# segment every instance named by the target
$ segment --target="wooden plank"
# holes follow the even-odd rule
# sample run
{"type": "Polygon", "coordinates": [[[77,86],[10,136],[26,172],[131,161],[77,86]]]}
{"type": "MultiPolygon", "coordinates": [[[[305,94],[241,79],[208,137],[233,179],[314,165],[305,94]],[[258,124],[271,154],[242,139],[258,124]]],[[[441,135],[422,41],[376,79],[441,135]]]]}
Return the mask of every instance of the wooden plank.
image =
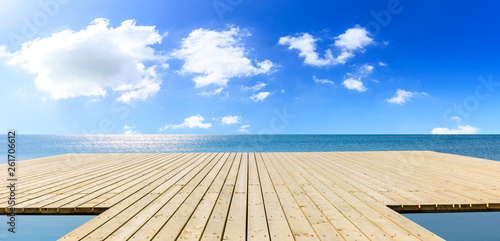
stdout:
{"type": "Polygon", "coordinates": [[[267,169],[269,175],[277,193],[286,216],[288,221],[295,240],[320,240],[320,238],[314,229],[301,208],[300,204],[296,201],[294,197],[290,192],[286,184],[275,169],[271,163],[265,163],[262,159],[260,152],[256,157],[259,169],[263,168],[267,169]]]}
{"type": "Polygon", "coordinates": [[[50,192],[57,195],[47,198],[45,195],[39,196],[21,204],[21,205],[32,206],[37,206],[45,208],[58,208],[70,201],[64,201],[67,199],[76,194],[87,194],[105,188],[111,181],[118,180],[124,176],[129,179],[133,173],[147,170],[142,163],[147,162],[152,162],[147,165],[154,165],[158,164],[164,160],[158,154],[136,159],[137,164],[133,164],[124,166],[113,167],[113,169],[108,170],[108,173],[100,174],[95,174],[92,176],[82,178],[84,181],[78,179],[64,184],[64,186],[55,191],[50,192]],[[62,202],[59,204],[52,204],[57,202],[62,202]]]}
{"type": "MultiPolygon", "coordinates": [[[[314,202],[321,211],[329,220],[345,240],[369,240],[367,236],[357,227],[350,221],[348,217],[343,214],[337,207],[338,206],[331,202],[323,193],[325,193],[325,187],[322,185],[318,185],[317,181],[311,177],[311,174],[302,170],[298,171],[296,166],[291,164],[289,160],[295,158],[285,153],[274,153],[277,157],[276,160],[280,162],[286,169],[290,171],[292,176],[296,178],[299,184],[305,192],[314,202]]],[[[344,207],[348,205],[347,203],[343,203],[344,207]]],[[[337,199],[335,200],[339,201],[341,200],[337,199]]]]}
{"type": "Polygon", "coordinates": [[[220,174],[212,184],[207,192],[186,224],[183,229],[178,238],[178,240],[199,240],[202,236],[202,234],[210,217],[219,196],[221,192],[223,179],[225,177],[220,174]]]}
{"type": "MultiPolygon", "coordinates": [[[[31,185],[23,187],[20,187],[19,194],[29,193],[32,190],[38,187],[43,186],[44,183],[51,183],[58,180],[64,175],[69,176],[68,171],[72,170],[72,168],[77,167],[80,169],[85,169],[85,165],[92,163],[94,164],[102,161],[116,158],[117,160],[121,157],[120,154],[105,154],[101,155],[93,155],[88,158],[76,156],[71,158],[71,162],[68,164],[61,164],[59,163],[55,164],[51,162],[39,167],[32,172],[27,173],[24,169],[28,168],[24,166],[23,161],[19,161],[19,172],[18,174],[22,176],[23,182],[29,183],[31,185]],[[57,169],[61,166],[65,168],[62,171],[57,169]],[[53,171],[48,167],[52,167],[56,170],[53,171]]],[[[0,190],[0,197],[4,197],[9,190],[0,190]]]]}
{"type": "MultiPolygon", "coordinates": [[[[86,207],[93,207],[117,194],[129,189],[136,185],[144,185],[144,182],[151,182],[166,174],[181,164],[186,156],[185,154],[178,154],[174,155],[166,155],[158,160],[162,160],[166,163],[159,164],[152,171],[148,164],[145,168],[149,168],[145,173],[138,172],[129,176],[125,176],[121,179],[115,179],[106,186],[102,186],[97,190],[93,189],[86,192],[84,197],[61,204],[65,200],[60,201],[61,206],[86,207]],[[108,194],[108,198],[103,198],[102,196],[108,194]],[[96,201],[96,199],[100,199],[100,201],[96,201]]],[[[54,207],[55,206],[60,204],[53,203],[54,207]]]]}
{"type": "MultiPolygon", "coordinates": [[[[158,191],[162,193],[166,190],[172,190],[172,194],[183,187],[180,185],[173,185],[183,180],[181,179],[189,179],[191,178],[207,165],[214,162],[204,162],[207,160],[216,160],[217,156],[222,156],[215,154],[204,154],[199,159],[195,153],[191,155],[187,155],[195,162],[187,162],[173,173],[171,173],[164,178],[166,179],[159,179],[152,183],[132,193],[125,199],[119,202],[105,212],[76,229],[64,236],[59,240],[70,240],[81,239],[90,236],[92,232],[96,230],[112,220],[117,222],[124,216],[122,213],[128,210],[134,210],[138,212],[142,210],[143,204],[149,204],[148,201],[153,201],[154,197],[158,197],[159,193],[153,191],[158,191]],[[136,206],[141,208],[135,209],[136,206]]],[[[102,236],[93,236],[96,238],[105,238],[102,236]]],[[[111,232],[115,231],[113,228],[111,232]]]]}
{"type": "MultiPolygon", "coordinates": [[[[420,174],[414,173],[414,178],[401,180],[402,185],[406,186],[415,190],[414,193],[422,193],[430,195],[440,199],[443,201],[438,201],[434,203],[435,208],[446,208],[450,207],[453,208],[455,203],[456,204],[482,203],[485,209],[487,204],[479,200],[469,197],[467,193],[461,193],[452,186],[445,182],[441,183],[435,178],[431,181],[429,176],[427,176],[420,174]]],[[[386,178],[391,177],[394,179],[400,179],[397,172],[393,166],[388,165],[388,166],[383,165],[379,168],[380,172],[387,173],[383,176],[386,178]]],[[[378,160],[376,157],[369,160],[378,160]]],[[[395,180],[393,183],[397,183],[395,180]]]]}
{"type": "MultiPolygon", "coordinates": [[[[365,159],[361,159],[357,156],[353,156],[353,158],[349,159],[349,165],[359,165],[358,169],[367,170],[366,173],[376,180],[375,176],[377,175],[385,180],[382,181],[386,182],[391,183],[391,186],[403,190],[407,192],[411,192],[412,195],[417,197],[417,200],[412,200],[412,203],[407,203],[403,205],[413,205],[413,203],[423,199],[424,201],[420,201],[419,204],[421,206],[427,205],[428,206],[434,207],[438,204],[443,205],[451,205],[452,203],[444,197],[436,196],[431,193],[425,192],[423,186],[418,183],[409,182],[406,178],[405,180],[397,177],[402,174],[387,172],[386,169],[391,167],[384,167],[384,168],[373,165],[373,162],[369,162],[365,159]]],[[[312,154],[315,156],[323,157],[322,161],[323,160],[327,160],[329,154],[326,154],[328,156],[323,156],[324,154],[312,154]]],[[[330,166],[330,163],[325,164],[330,166]]],[[[406,197],[411,196],[406,194],[406,197]]],[[[331,155],[337,155],[336,153],[331,155]]],[[[347,159],[348,157],[344,158],[347,159]]]]}
{"type": "Polygon", "coordinates": [[[134,162],[134,158],[129,156],[125,158],[121,159],[117,156],[114,157],[117,159],[111,159],[107,161],[101,165],[95,165],[88,168],[77,169],[70,172],[66,172],[60,175],[52,176],[49,178],[39,180],[34,183],[27,189],[23,189],[19,194],[23,194],[21,199],[19,201],[19,205],[26,201],[39,197],[44,193],[52,193],[57,191],[67,186],[70,186],[76,183],[82,183],[89,180],[96,176],[107,172],[111,172],[109,168],[115,165],[123,166],[124,165],[133,165],[134,162]]]}
{"type": "MultiPolygon", "coordinates": [[[[324,197],[330,202],[355,226],[367,237],[372,240],[393,240],[389,234],[379,227],[376,223],[369,219],[363,214],[362,210],[358,210],[354,204],[352,194],[348,193],[340,186],[336,184],[334,180],[331,180],[329,175],[325,175],[316,168],[310,166],[304,161],[302,156],[298,155],[293,155],[295,158],[288,159],[293,166],[306,177],[308,177],[308,181],[321,192],[324,197]]],[[[354,229],[352,233],[356,233],[354,229]]]]}
{"type": "Polygon", "coordinates": [[[276,158],[277,157],[273,154],[262,153],[264,161],[275,169],[288,188],[289,191],[297,202],[299,206],[320,240],[344,240],[343,236],[338,232],[336,227],[328,220],[326,216],[317,206],[297,182],[295,178],[290,173],[276,158]]]}
{"type": "MultiPolygon", "coordinates": [[[[350,203],[355,204],[355,208],[359,210],[365,217],[369,219],[391,236],[391,237],[395,239],[416,240],[422,240],[422,235],[425,240],[442,240],[442,239],[425,229],[416,224],[411,228],[418,230],[418,234],[411,233],[410,229],[400,225],[406,222],[400,223],[406,219],[395,220],[395,217],[402,216],[386,208],[382,211],[388,210],[391,212],[380,212],[376,206],[381,203],[362,192],[357,192],[347,193],[341,189],[337,189],[343,198],[350,203]]],[[[331,178],[331,168],[327,171],[315,162],[311,161],[307,155],[303,160],[308,161],[308,166],[315,169],[323,174],[331,178]]]]}
{"type": "Polygon", "coordinates": [[[236,157],[235,163],[229,174],[226,179],[223,188],[219,192],[219,196],[216,203],[215,207],[211,214],[202,236],[202,240],[218,240],[220,241],[223,237],[223,235],[229,211],[231,201],[232,201],[236,181],[239,167],[241,163],[241,152],[236,157]]]}
{"type": "Polygon", "coordinates": [[[247,201],[247,197],[248,193],[247,189],[248,185],[248,153],[243,153],[241,159],[240,165],[234,190],[233,196],[230,207],[226,225],[223,236],[223,240],[240,241],[246,240],[246,231],[247,201]]]}
{"type": "Polygon", "coordinates": [[[249,157],[248,190],[248,208],[247,221],[248,225],[247,230],[247,240],[254,241],[261,241],[270,240],[266,214],[264,204],[261,186],[261,181],[259,176],[259,172],[256,160],[255,153],[250,153],[249,157]]]}
{"type": "MultiPolygon", "coordinates": [[[[218,158],[216,162],[211,164],[206,168],[202,170],[196,175],[179,183],[183,188],[166,203],[162,199],[158,200],[163,206],[159,209],[153,209],[157,212],[148,212],[150,213],[154,213],[154,218],[149,219],[146,223],[143,222],[141,227],[131,236],[131,240],[144,240],[151,239],[162,240],[158,238],[168,238],[172,235],[178,236],[178,233],[167,235],[163,234],[159,237],[157,236],[159,232],[176,212],[181,207],[188,197],[192,196],[191,198],[198,201],[200,196],[205,189],[207,188],[223,167],[227,168],[233,162],[229,161],[229,154],[225,153],[222,157],[218,158]],[[199,188],[195,188],[200,185],[202,186],[199,188]],[[196,192],[192,193],[194,189],[196,192]]],[[[188,204],[183,206],[184,209],[195,208],[199,202],[192,203],[191,200],[188,204]]],[[[183,215],[183,217],[191,215],[189,214],[191,213],[183,215]]]]}
{"type": "MultiPolygon", "coordinates": [[[[163,225],[159,230],[154,237],[154,240],[175,240],[178,238],[186,224],[192,217],[193,212],[195,211],[202,200],[211,188],[214,187],[211,194],[215,194],[220,195],[220,193],[223,188],[224,184],[232,170],[237,170],[237,165],[235,165],[235,153],[231,153],[221,168],[215,168],[209,173],[206,176],[200,184],[192,191],[185,190],[189,195],[186,199],[163,225]]],[[[198,237],[200,236],[198,232],[198,237]]]]}

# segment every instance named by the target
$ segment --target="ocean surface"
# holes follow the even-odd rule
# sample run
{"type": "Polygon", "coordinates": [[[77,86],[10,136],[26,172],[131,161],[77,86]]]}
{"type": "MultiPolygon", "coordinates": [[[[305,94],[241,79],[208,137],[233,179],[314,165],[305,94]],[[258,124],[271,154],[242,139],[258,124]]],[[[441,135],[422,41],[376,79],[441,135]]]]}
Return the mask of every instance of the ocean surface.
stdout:
{"type": "MultiPolygon", "coordinates": [[[[427,150],[483,158],[500,161],[500,135],[17,135],[16,140],[16,150],[18,160],[24,160],[68,153],[159,152],[281,152],[344,151],[385,151],[408,150],[427,150]]],[[[500,240],[500,231],[497,227],[500,223],[500,212],[498,213],[464,213],[442,214],[404,214],[409,218],[448,240],[500,240]]],[[[0,240],[35,240],[32,235],[37,234],[36,240],[55,240],[73,229],[89,220],[93,216],[18,216],[19,233],[8,236],[6,222],[0,222],[0,240]]],[[[6,157],[7,149],[7,135],[2,135],[0,142],[6,157]]],[[[5,163],[7,159],[1,159],[0,163],[5,163]]]]}
{"type": "MultiPolygon", "coordinates": [[[[17,148],[18,158],[23,160],[68,153],[103,153],[126,152],[301,152],[324,151],[386,151],[409,150],[426,150],[470,156],[500,161],[500,135],[19,135],[17,139],[17,148]]],[[[7,144],[6,134],[0,140],[3,147],[7,144]]]]}

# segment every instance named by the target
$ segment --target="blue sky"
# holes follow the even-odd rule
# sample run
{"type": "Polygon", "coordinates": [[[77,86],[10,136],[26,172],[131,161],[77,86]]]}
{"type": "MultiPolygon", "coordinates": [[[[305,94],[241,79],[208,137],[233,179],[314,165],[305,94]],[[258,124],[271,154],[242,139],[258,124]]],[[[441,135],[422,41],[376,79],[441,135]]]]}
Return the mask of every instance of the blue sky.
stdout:
{"type": "Polygon", "coordinates": [[[243,134],[247,133],[360,134],[496,134],[500,133],[500,85],[498,20],[496,13],[500,3],[485,1],[466,6],[452,1],[429,2],[423,1],[256,1],[237,0],[179,1],[97,1],[47,0],[25,4],[1,2],[0,14],[7,20],[0,23],[0,98],[3,117],[0,124],[4,129],[15,128],[26,134],[80,134],[93,133],[116,134],[243,134]]]}

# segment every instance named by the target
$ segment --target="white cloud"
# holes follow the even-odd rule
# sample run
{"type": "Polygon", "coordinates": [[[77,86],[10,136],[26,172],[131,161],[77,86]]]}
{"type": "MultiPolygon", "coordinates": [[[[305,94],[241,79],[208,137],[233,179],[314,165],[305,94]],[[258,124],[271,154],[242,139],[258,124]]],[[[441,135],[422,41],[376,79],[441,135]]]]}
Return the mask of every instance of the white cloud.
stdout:
{"type": "Polygon", "coordinates": [[[162,66],[167,59],[163,56],[157,55],[156,51],[150,46],[161,42],[163,36],[158,33],[154,26],[137,26],[134,20],[124,21],[118,28],[108,28],[109,20],[100,18],[93,21],[86,29],[76,32],[68,29],[53,34],[49,37],[37,39],[23,43],[19,51],[12,53],[5,53],[5,47],[2,55],[7,56],[10,65],[19,67],[35,75],[35,84],[38,89],[48,93],[51,98],[56,100],[82,96],[88,96],[95,97],[104,96],[110,91],[123,94],[117,100],[124,102],[129,102],[137,100],[145,100],[159,91],[161,82],[155,69],[156,65],[146,67],[144,63],[158,62],[162,66]]]}
{"type": "Polygon", "coordinates": [[[206,119],[200,115],[196,115],[184,119],[184,122],[180,124],[175,125],[171,124],[167,124],[160,128],[159,131],[163,131],[170,128],[172,129],[187,128],[192,128],[190,129],[197,128],[202,128],[207,129],[213,126],[212,125],[211,123],[204,123],[202,122],[206,119]]]}
{"type": "Polygon", "coordinates": [[[374,68],[374,66],[367,64],[365,64],[360,67],[359,67],[357,71],[357,75],[362,76],[367,76],[373,72],[374,68]]]}
{"type": "Polygon", "coordinates": [[[387,66],[387,64],[383,62],[379,61],[378,64],[378,65],[383,67],[387,66]]]}
{"type": "Polygon", "coordinates": [[[395,96],[389,99],[386,99],[386,101],[390,103],[402,105],[408,101],[412,98],[419,96],[427,96],[428,94],[424,92],[421,93],[415,92],[406,91],[401,89],[398,89],[395,94],[395,96]]]}
{"type": "Polygon", "coordinates": [[[159,129],[157,130],[161,132],[166,130],[172,127],[172,124],[165,124],[164,126],[159,128],[159,129]]]}
{"type": "Polygon", "coordinates": [[[139,132],[132,130],[136,127],[134,126],[128,126],[126,123],[125,126],[124,125],[123,130],[125,130],[125,132],[123,134],[129,135],[134,134],[140,134],[139,132]]]}
{"type": "Polygon", "coordinates": [[[431,130],[431,134],[477,134],[480,130],[479,128],[473,127],[469,125],[464,125],[466,126],[459,126],[458,129],[439,128],[434,128],[431,130]]]}
{"type": "Polygon", "coordinates": [[[359,79],[367,77],[373,72],[374,68],[375,67],[369,64],[364,64],[364,65],[357,67],[356,68],[354,72],[347,73],[347,76],[355,78],[359,78],[359,79]]]}
{"type": "Polygon", "coordinates": [[[274,64],[268,60],[256,63],[257,67],[253,65],[251,60],[247,56],[247,51],[244,47],[242,41],[242,37],[250,36],[248,31],[237,28],[232,28],[227,31],[223,31],[219,32],[200,28],[191,32],[188,37],[182,39],[182,47],[174,52],[172,55],[177,58],[184,60],[184,64],[180,73],[191,73],[198,74],[192,79],[196,82],[196,87],[201,87],[212,84],[221,86],[225,86],[230,79],[236,77],[246,77],[264,73],[269,73],[274,64]]]}
{"type": "MultiPolygon", "coordinates": [[[[368,89],[364,86],[362,79],[367,77],[373,72],[374,68],[374,66],[368,64],[364,64],[364,65],[357,67],[355,71],[351,73],[347,73],[345,78],[343,82],[343,84],[347,89],[356,90],[360,92],[364,92],[368,89]]],[[[378,81],[373,80],[376,82],[378,81]]]]}
{"type": "Polygon", "coordinates": [[[241,121],[242,117],[240,116],[225,116],[224,118],[223,116],[221,120],[222,124],[229,125],[234,124],[241,123],[241,121]]]}
{"type": "Polygon", "coordinates": [[[210,97],[211,96],[220,94],[223,89],[222,86],[221,88],[215,89],[211,91],[203,91],[200,93],[198,93],[198,95],[206,97],[210,97]]]}
{"type": "Polygon", "coordinates": [[[335,41],[334,45],[346,51],[351,51],[361,49],[373,43],[373,39],[368,36],[369,32],[364,28],[357,25],[354,28],[348,29],[345,33],[338,36],[335,41]]]}
{"type": "Polygon", "coordinates": [[[361,92],[363,92],[367,90],[367,89],[364,85],[359,79],[349,78],[343,81],[343,85],[348,89],[355,90],[361,92]]]}
{"type": "Polygon", "coordinates": [[[329,49],[326,50],[323,58],[320,58],[318,53],[316,51],[316,44],[315,42],[319,39],[315,39],[311,34],[305,33],[301,36],[297,37],[292,37],[288,36],[280,38],[279,44],[284,45],[289,45],[288,49],[292,50],[293,49],[299,50],[299,56],[305,58],[304,63],[309,65],[316,66],[322,66],[333,65],[341,63],[345,63],[345,59],[351,56],[346,55],[335,58],[334,57],[331,50],[329,49]]]}
{"type": "Polygon", "coordinates": [[[0,57],[9,57],[10,55],[11,54],[7,51],[7,47],[3,45],[0,45],[0,57]]]}
{"type": "Polygon", "coordinates": [[[259,83],[255,85],[250,87],[243,87],[243,90],[248,91],[256,92],[257,91],[265,87],[268,84],[263,83],[259,83]]]}
{"type": "Polygon", "coordinates": [[[315,76],[313,74],[313,80],[315,83],[328,84],[334,84],[334,82],[330,80],[326,79],[319,79],[315,76]]]}
{"type": "Polygon", "coordinates": [[[255,102],[262,101],[267,98],[270,94],[270,92],[260,92],[258,93],[253,95],[249,98],[255,102]]]}
{"type": "Polygon", "coordinates": [[[288,49],[295,49],[299,51],[299,56],[305,58],[304,63],[313,66],[326,66],[330,65],[343,64],[350,58],[354,56],[353,51],[358,50],[363,50],[368,45],[373,44],[373,39],[367,36],[370,34],[363,28],[357,25],[353,28],[349,29],[344,33],[335,38],[336,40],[333,45],[339,49],[340,54],[336,57],[333,56],[331,48],[326,50],[321,58],[316,51],[317,46],[315,42],[320,39],[316,39],[311,35],[307,33],[302,34],[302,36],[294,37],[289,36],[281,37],[278,44],[285,45],[289,45],[288,49]]]}
{"type": "Polygon", "coordinates": [[[128,130],[126,131],[122,134],[128,135],[137,134],[141,134],[139,132],[132,130],[128,130]]]}
{"type": "Polygon", "coordinates": [[[454,121],[459,122],[462,120],[459,116],[453,116],[449,118],[451,119],[450,120],[454,121]]]}
{"type": "Polygon", "coordinates": [[[247,124],[248,125],[244,125],[240,127],[241,128],[236,131],[240,132],[249,132],[247,128],[248,128],[251,126],[247,124]]]}

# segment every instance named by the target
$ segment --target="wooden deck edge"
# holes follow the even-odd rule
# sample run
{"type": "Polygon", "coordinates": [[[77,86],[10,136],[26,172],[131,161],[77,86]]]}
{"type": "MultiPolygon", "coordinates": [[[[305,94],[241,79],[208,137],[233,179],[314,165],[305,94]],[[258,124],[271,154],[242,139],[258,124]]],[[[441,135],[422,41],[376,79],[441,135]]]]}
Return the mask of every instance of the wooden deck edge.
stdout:
{"type": "MultiPolygon", "coordinates": [[[[433,205],[435,204],[421,205],[387,205],[387,207],[399,213],[435,213],[458,212],[495,212],[500,211],[500,203],[494,203],[486,204],[441,204],[433,205]]],[[[31,207],[27,208],[16,208],[16,215],[97,215],[103,213],[110,208],[95,208],[87,207],[65,208],[52,208],[31,207]]],[[[0,207],[0,215],[6,215],[10,213],[9,207],[0,207]]]]}
{"type": "Polygon", "coordinates": [[[500,203],[492,203],[488,204],[483,203],[479,204],[439,204],[417,205],[388,205],[388,207],[395,211],[399,213],[436,213],[459,212],[495,212],[500,211],[500,203]]]}
{"type": "MultiPolygon", "coordinates": [[[[16,215],[97,215],[102,213],[110,208],[83,208],[79,207],[75,208],[50,208],[32,207],[27,208],[16,208],[16,215]]],[[[8,215],[10,212],[10,208],[0,207],[0,215],[8,215]]]]}

